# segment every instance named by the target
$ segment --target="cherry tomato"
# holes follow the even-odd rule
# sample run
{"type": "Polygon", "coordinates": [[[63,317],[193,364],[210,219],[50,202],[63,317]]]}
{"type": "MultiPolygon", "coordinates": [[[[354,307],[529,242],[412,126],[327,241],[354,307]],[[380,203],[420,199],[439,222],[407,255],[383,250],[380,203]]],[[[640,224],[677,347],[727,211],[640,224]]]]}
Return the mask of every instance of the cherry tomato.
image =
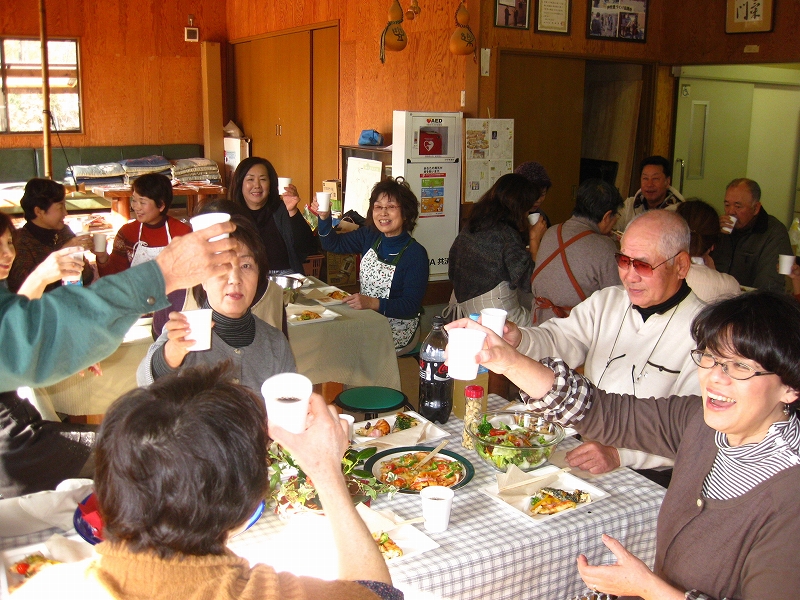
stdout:
{"type": "Polygon", "coordinates": [[[27,563],[18,563],[16,567],[17,572],[21,575],[25,575],[28,571],[30,567],[31,566],[27,563]]]}

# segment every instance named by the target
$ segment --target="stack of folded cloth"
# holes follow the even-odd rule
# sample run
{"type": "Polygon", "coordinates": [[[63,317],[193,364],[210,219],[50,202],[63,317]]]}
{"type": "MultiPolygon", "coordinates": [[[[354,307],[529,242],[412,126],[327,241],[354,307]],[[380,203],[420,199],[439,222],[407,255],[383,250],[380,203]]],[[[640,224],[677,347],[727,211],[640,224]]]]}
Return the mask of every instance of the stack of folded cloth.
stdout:
{"type": "Polygon", "coordinates": [[[123,183],[123,179],[125,172],[121,164],[116,162],[91,165],[75,165],[66,169],[65,178],[65,183],[70,184],[101,185],[123,183]]]}
{"type": "Polygon", "coordinates": [[[193,182],[208,181],[212,183],[221,183],[221,178],[218,166],[216,162],[210,159],[204,158],[189,158],[174,161],[172,168],[172,178],[181,182],[193,182]]]}
{"type": "Polygon", "coordinates": [[[171,164],[167,159],[162,156],[154,155],[146,157],[133,159],[127,159],[120,162],[124,171],[124,182],[130,184],[139,176],[150,173],[158,173],[171,178],[171,164]]]}

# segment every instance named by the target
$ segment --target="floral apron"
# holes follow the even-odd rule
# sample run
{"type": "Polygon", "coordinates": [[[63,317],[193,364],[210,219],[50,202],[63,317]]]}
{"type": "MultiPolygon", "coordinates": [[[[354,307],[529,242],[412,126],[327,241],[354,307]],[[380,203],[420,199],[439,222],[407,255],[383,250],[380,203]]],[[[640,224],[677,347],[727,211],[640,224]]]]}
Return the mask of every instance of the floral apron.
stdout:
{"type": "MultiPolygon", "coordinates": [[[[388,299],[393,278],[398,264],[402,255],[408,246],[414,241],[412,237],[391,262],[385,262],[378,257],[377,250],[381,242],[380,237],[363,257],[360,264],[360,277],[361,293],[371,297],[388,299]]],[[[403,348],[410,343],[419,325],[419,315],[411,319],[402,319],[387,317],[391,327],[395,348],[403,348]]]]}
{"type": "MultiPolygon", "coordinates": [[[[149,247],[147,243],[141,240],[141,237],[143,224],[140,223],[138,240],[133,248],[133,255],[131,261],[131,267],[133,267],[156,259],[166,246],[158,247],[149,247]]],[[[167,241],[167,246],[171,241],[171,236],[167,220],[164,225],[166,229],[167,241]]]]}

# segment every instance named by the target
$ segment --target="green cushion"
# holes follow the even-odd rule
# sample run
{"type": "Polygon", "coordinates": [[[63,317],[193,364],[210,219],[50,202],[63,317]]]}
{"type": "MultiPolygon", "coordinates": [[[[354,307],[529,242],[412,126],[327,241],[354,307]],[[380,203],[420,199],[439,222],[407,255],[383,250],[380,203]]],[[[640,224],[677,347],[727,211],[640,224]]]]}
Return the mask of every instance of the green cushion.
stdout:
{"type": "Polygon", "coordinates": [[[80,160],[77,164],[85,165],[96,164],[100,164],[112,162],[119,162],[123,158],[120,146],[100,147],[91,147],[83,147],[79,148],[80,154],[80,160]]]}
{"type": "MultiPolygon", "coordinates": [[[[63,181],[65,177],[67,166],[67,158],[70,165],[80,164],[81,156],[80,148],[63,148],[56,146],[51,147],[52,167],[52,179],[59,181],[63,181]]],[[[44,177],[44,161],[42,148],[36,148],[37,173],[39,177],[44,177]]],[[[75,182],[70,181],[66,182],[70,184],[75,182]]]]}
{"type": "Polygon", "coordinates": [[[160,154],[169,160],[175,160],[189,158],[200,158],[204,157],[204,149],[202,145],[196,144],[171,144],[163,146],[160,154]]]}
{"type": "Polygon", "coordinates": [[[120,148],[122,155],[122,159],[129,159],[142,158],[150,156],[161,156],[162,148],[160,145],[137,145],[135,146],[121,146],[120,148]]]}
{"type": "Polygon", "coordinates": [[[362,387],[357,387],[345,390],[337,396],[337,403],[346,408],[360,412],[382,412],[400,408],[407,400],[406,396],[401,392],[387,387],[371,386],[366,386],[362,387]]]}
{"type": "Polygon", "coordinates": [[[26,182],[30,179],[37,176],[36,165],[36,157],[33,149],[23,148],[6,148],[0,150],[0,183],[22,182],[26,182]]]}

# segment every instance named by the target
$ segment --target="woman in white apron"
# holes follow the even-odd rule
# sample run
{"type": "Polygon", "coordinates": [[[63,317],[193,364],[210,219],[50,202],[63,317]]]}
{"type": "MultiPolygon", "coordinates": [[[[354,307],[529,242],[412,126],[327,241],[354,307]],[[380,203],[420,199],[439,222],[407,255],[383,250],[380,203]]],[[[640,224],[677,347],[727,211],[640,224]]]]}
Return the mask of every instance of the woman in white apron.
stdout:
{"type": "Polygon", "coordinates": [[[120,228],[115,237],[112,251],[95,251],[99,274],[104,275],[120,272],[132,266],[154,260],[173,238],[190,233],[192,227],[166,214],[172,203],[172,186],[168,177],[158,174],[146,174],[134,180],[130,207],[136,218],[120,228]]]}
{"type": "Polygon", "coordinates": [[[329,212],[321,213],[315,200],[310,208],[319,214],[319,233],[323,249],[331,252],[361,254],[360,273],[360,292],[346,297],[345,302],[355,310],[370,309],[386,316],[391,326],[396,352],[401,355],[414,346],[419,338],[419,315],[428,280],[428,257],[424,247],[411,237],[419,211],[418,200],[402,178],[394,179],[390,178],[376,184],[370,197],[365,226],[353,231],[340,234],[333,230],[329,212]]]}

